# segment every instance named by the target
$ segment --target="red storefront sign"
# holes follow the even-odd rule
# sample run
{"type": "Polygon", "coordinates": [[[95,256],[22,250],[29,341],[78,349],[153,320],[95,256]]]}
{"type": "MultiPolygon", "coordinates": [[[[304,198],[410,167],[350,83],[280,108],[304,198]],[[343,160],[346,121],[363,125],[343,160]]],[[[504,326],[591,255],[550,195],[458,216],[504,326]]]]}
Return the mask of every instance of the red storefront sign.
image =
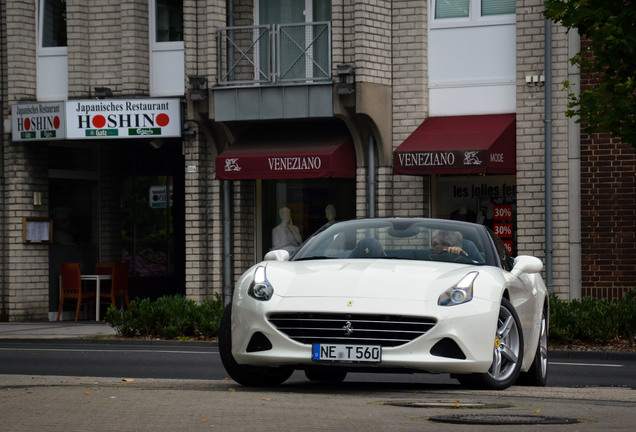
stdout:
{"type": "Polygon", "coordinates": [[[224,180],[277,179],[296,179],[336,177],[343,178],[355,178],[356,162],[352,139],[347,135],[325,128],[324,130],[284,131],[275,131],[271,133],[252,133],[242,138],[216,157],[216,178],[224,180]]]}
{"type": "Polygon", "coordinates": [[[451,117],[429,117],[394,151],[394,170],[396,174],[418,175],[441,174],[514,174],[516,170],[516,130],[514,114],[461,116],[451,117]]]}

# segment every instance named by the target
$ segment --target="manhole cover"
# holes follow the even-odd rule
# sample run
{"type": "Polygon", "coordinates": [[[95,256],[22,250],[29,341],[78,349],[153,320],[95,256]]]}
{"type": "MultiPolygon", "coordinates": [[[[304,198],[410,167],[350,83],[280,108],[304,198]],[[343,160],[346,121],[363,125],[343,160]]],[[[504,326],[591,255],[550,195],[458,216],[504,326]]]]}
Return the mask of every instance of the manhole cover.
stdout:
{"type": "Polygon", "coordinates": [[[511,407],[511,404],[497,404],[473,402],[402,402],[399,401],[395,402],[386,402],[385,405],[404,407],[421,408],[437,408],[460,409],[484,409],[507,408],[511,407]]]}
{"type": "Polygon", "coordinates": [[[439,422],[461,424],[496,425],[511,425],[550,424],[571,424],[578,423],[578,420],[570,418],[560,417],[539,416],[535,415],[520,415],[475,414],[471,415],[455,415],[433,416],[428,420],[439,422]]]}

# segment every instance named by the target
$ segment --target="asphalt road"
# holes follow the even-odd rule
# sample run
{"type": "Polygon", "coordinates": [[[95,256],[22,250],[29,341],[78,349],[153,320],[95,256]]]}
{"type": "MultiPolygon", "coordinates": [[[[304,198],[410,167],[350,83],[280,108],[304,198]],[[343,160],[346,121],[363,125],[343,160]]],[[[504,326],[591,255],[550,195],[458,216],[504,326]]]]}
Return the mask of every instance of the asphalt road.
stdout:
{"type": "Polygon", "coordinates": [[[344,383],[332,384],[308,382],[300,372],[280,387],[263,389],[242,387],[226,377],[219,358],[217,345],[213,343],[146,343],[122,341],[91,341],[74,339],[53,342],[45,340],[0,340],[0,428],[3,432],[85,430],[96,432],[117,430],[158,432],[180,430],[196,431],[227,430],[235,432],[274,431],[330,431],[367,432],[381,430],[422,432],[514,430],[520,432],[543,430],[568,432],[631,431],[636,420],[636,359],[632,356],[602,355],[598,358],[551,357],[549,386],[545,388],[515,386],[500,392],[467,390],[446,375],[376,375],[350,374],[344,383]]]}
{"type": "MultiPolygon", "coordinates": [[[[19,341],[1,340],[0,345],[0,374],[97,377],[114,377],[169,379],[224,380],[227,376],[220,361],[217,344],[192,342],[182,343],[159,342],[152,344],[121,341],[86,341],[82,340],[54,341],[19,341]]],[[[636,389],[636,355],[614,356],[608,359],[574,355],[570,358],[552,355],[549,362],[549,387],[625,387],[636,389]]],[[[408,383],[422,385],[443,385],[458,386],[457,381],[444,374],[356,374],[348,374],[346,382],[408,383]]],[[[295,372],[290,381],[305,381],[303,372],[295,372]]]]}

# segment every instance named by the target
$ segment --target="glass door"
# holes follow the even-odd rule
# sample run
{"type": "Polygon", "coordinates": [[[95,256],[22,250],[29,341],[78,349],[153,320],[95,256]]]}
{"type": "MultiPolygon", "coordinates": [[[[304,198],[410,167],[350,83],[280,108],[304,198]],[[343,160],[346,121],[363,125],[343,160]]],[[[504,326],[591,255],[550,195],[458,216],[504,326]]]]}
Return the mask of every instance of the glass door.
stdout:
{"type": "Polygon", "coordinates": [[[124,214],[122,225],[122,259],[130,264],[131,278],[146,278],[169,277],[174,276],[174,228],[172,211],[173,205],[173,178],[169,176],[153,176],[133,175],[125,178],[123,182],[122,195],[124,206],[127,210],[124,214]]]}
{"type": "MultiPolygon", "coordinates": [[[[82,273],[93,273],[99,255],[99,208],[98,155],[95,147],[57,142],[52,142],[48,149],[49,171],[49,216],[52,220],[53,236],[49,251],[49,315],[55,319],[60,297],[59,284],[60,264],[66,262],[79,262],[82,273]]],[[[70,301],[69,312],[74,303],[70,301]]]]}
{"type": "Polygon", "coordinates": [[[97,181],[71,179],[51,178],[49,182],[50,212],[53,228],[53,243],[50,247],[49,254],[49,312],[57,311],[60,295],[59,288],[60,263],[76,262],[80,264],[82,274],[92,274],[99,255],[97,181]]]}
{"type": "Polygon", "coordinates": [[[185,228],[184,165],[181,142],[175,141],[165,141],[161,147],[154,148],[146,143],[139,145],[126,146],[123,155],[125,168],[121,181],[121,204],[122,208],[121,231],[121,260],[129,263],[130,273],[130,297],[155,299],[166,295],[185,294],[185,228]]]}

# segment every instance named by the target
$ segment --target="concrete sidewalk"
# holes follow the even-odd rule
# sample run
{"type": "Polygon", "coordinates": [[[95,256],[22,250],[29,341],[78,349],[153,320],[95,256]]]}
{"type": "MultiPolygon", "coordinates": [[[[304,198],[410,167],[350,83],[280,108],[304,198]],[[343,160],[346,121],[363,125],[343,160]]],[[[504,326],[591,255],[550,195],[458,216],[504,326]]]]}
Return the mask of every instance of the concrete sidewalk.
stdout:
{"type": "Polygon", "coordinates": [[[87,321],[73,322],[75,321],[57,321],[53,322],[0,322],[0,340],[5,339],[43,339],[96,338],[112,336],[116,334],[115,330],[108,324],[103,322],[87,321]]]}
{"type": "Polygon", "coordinates": [[[636,391],[624,388],[555,388],[512,387],[504,391],[483,391],[462,389],[459,385],[437,385],[350,382],[329,384],[296,381],[272,388],[252,388],[240,386],[230,380],[174,380],[6,375],[0,375],[0,408],[3,432],[85,430],[97,432],[126,431],[172,432],[176,430],[197,431],[269,432],[273,431],[422,432],[466,431],[485,432],[512,430],[516,432],[557,431],[569,432],[632,431],[636,417],[636,391]],[[442,423],[431,418],[459,416],[468,418],[468,424],[442,423]],[[476,424],[477,420],[489,420],[494,423],[476,424]],[[564,420],[579,421],[575,424],[566,424],[564,420]]]}

